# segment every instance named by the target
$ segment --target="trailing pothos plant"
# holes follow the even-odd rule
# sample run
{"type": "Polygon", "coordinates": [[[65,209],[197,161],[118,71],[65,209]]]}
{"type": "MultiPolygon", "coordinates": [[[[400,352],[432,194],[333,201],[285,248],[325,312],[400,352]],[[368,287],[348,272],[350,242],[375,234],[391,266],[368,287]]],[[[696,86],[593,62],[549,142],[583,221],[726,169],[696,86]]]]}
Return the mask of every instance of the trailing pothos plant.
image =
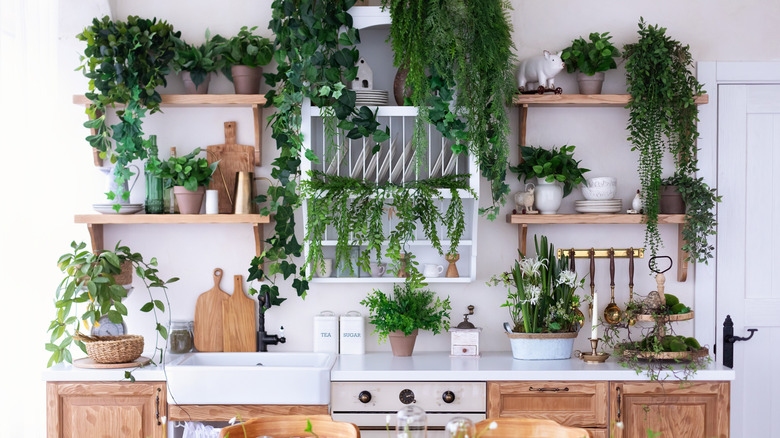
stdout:
{"type": "MultiPolygon", "coordinates": [[[[158,363],[163,363],[164,346],[159,346],[160,338],[167,340],[168,335],[166,327],[170,325],[170,313],[168,324],[162,324],[158,316],[158,310],[165,313],[166,305],[170,306],[167,294],[167,285],[179,280],[175,277],[168,280],[160,278],[156,258],[152,258],[147,262],[141,254],[132,252],[129,248],[118,243],[113,251],[103,251],[96,254],[85,249],[87,244],[73,241],[71,245],[72,251],[61,256],[58,261],[58,266],[65,276],[57,288],[55,298],[56,315],[49,327],[52,336],[44,348],[52,353],[47,366],[63,362],[73,362],[69,348],[73,342],[86,354],[86,348],[83,342],[72,337],[81,325],[86,331],[97,325],[100,318],[105,315],[113,323],[120,324],[128,313],[126,306],[120,301],[127,296],[126,288],[116,283],[115,277],[121,273],[123,264],[129,263],[134,273],[143,283],[149,295],[149,300],[141,308],[141,312],[153,312],[155,328],[158,334],[155,341],[153,361],[159,352],[158,363]],[[165,302],[154,297],[152,293],[153,288],[162,291],[165,302]],[[78,314],[77,307],[83,303],[83,313],[78,314]]],[[[130,372],[126,372],[125,377],[134,380],[130,372]]]]}
{"type": "Polygon", "coordinates": [[[356,264],[365,271],[369,271],[371,259],[380,262],[384,256],[390,260],[389,271],[396,274],[403,269],[409,274],[408,281],[418,287],[424,280],[413,254],[405,252],[406,243],[414,239],[418,222],[422,227],[424,234],[441,256],[445,254],[438,233],[438,225],[444,225],[450,245],[447,254],[457,253],[458,246],[465,229],[463,205],[459,190],[466,190],[475,196],[468,183],[469,175],[453,175],[410,182],[404,185],[388,184],[378,185],[369,181],[325,174],[318,171],[311,171],[309,180],[304,181],[301,186],[301,193],[308,201],[306,240],[310,245],[305,264],[310,264],[317,270],[324,270],[322,244],[327,227],[332,226],[337,232],[334,264],[355,273],[349,255],[352,248],[362,248],[356,264]],[[435,202],[445,199],[439,189],[449,190],[451,199],[445,211],[440,211],[435,202]],[[391,210],[398,221],[386,236],[384,224],[391,210]],[[383,245],[388,246],[383,255],[383,245]],[[402,260],[402,251],[406,257],[402,260]]]}
{"type": "Polygon", "coordinates": [[[100,152],[100,157],[115,163],[114,174],[120,193],[107,193],[108,199],[118,201],[114,207],[119,212],[119,199],[128,200],[130,195],[120,188],[133,174],[126,166],[133,160],[146,158],[148,154],[143,138],[142,122],[147,110],[154,113],[160,110],[161,97],[155,88],[167,84],[165,75],[169,73],[169,65],[175,56],[175,46],[180,36],[167,21],[129,16],[126,21],[112,20],[106,16],[101,19],[94,18],[91,25],[77,35],[78,39],[87,43],[79,70],[89,79],[89,87],[86,96],[91,102],[86,111],[90,119],[83,125],[95,132],[86,138],[90,145],[100,152]],[[108,127],[106,120],[106,109],[116,104],[127,104],[124,109],[117,110],[119,123],[108,127]],[[111,139],[115,140],[113,151],[111,139]]]}
{"type": "Polygon", "coordinates": [[[475,157],[482,175],[491,183],[493,205],[480,211],[493,220],[510,189],[505,181],[507,167],[509,122],[507,116],[507,107],[515,93],[513,44],[507,11],[511,4],[505,0],[466,1],[462,0],[383,0],[382,4],[390,9],[392,19],[390,39],[394,53],[394,66],[409,69],[405,85],[411,92],[411,103],[419,108],[413,138],[416,154],[420,157],[427,148],[425,124],[431,123],[441,130],[435,114],[429,107],[429,98],[436,90],[440,96],[444,87],[455,91],[454,116],[465,120],[464,138],[453,144],[453,152],[461,153],[467,148],[475,157]],[[428,72],[440,82],[434,85],[428,76],[428,72]]]}
{"type": "MultiPolygon", "coordinates": [[[[281,274],[285,280],[293,276],[292,286],[300,297],[305,297],[308,289],[305,266],[298,267],[292,257],[301,257],[302,247],[295,233],[294,212],[301,204],[298,188],[302,155],[315,162],[319,159],[303,145],[301,108],[305,98],[310,98],[312,105],[321,108],[327,129],[345,129],[349,138],[372,137],[376,145],[389,139],[389,130],[380,130],[375,113],[366,107],[356,108],[356,93],[345,88],[343,81],[349,82],[356,77],[359,54],[355,46],[360,42],[360,37],[347,10],[355,4],[355,0],[316,1],[312,0],[275,0],[272,5],[272,19],[269,26],[275,35],[274,58],[278,65],[277,72],[264,74],[266,81],[272,89],[266,94],[267,106],[277,110],[269,119],[279,156],[272,162],[271,176],[279,181],[279,185],[268,188],[267,195],[258,196],[255,201],[268,204],[262,208],[262,213],[275,215],[274,235],[264,241],[268,244],[262,254],[251,261],[249,280],[269,280],[260,287],[260,293],[269,293],[273,305],[279,305],[284,299],[279,296],[279,288],[275,280],[277,274],[281,274]]],[[[251,287],[250,294],[259,292],[251,287]]]]}
{"type": "Polygon", "coordinates": [[[703,93],[702,87],[692,72],[692,59],[689,47],[669,37],[665,28],[646,24],[642,18],[639,23],[639,41],[624,47],[624,54],[628,89],[631,99],[627,107],[630,111],[628,126],[629,135],[628,139],[632,144],[632,150],[639,150],[638,166],[646,220],[645,243],[654,257],[662,244],[658,229],[659,193],[664,152],[668,151],[673,156],[677,174],[693,176],[697,169],[696,140],[699,135],[696,125],[699,113],[694,99],[703,93]]]}
{"type": "Polygon", "coordinates": [[[708,236],[716,234],[716,219],[714,209],[717,202],[721,202],[721,197],[717,195],[716,189],[711,188],[700,178],[678,173],[671,177],[661,180],[661,185],[673,185],[677,187],[681,194],[686,207],[685,223],[682,230],[682,235],[684,242],[682,249],[688,253],[688,260],[694,262],[704,262],[713,257],[714,247],[707,240],[708,236]]]}

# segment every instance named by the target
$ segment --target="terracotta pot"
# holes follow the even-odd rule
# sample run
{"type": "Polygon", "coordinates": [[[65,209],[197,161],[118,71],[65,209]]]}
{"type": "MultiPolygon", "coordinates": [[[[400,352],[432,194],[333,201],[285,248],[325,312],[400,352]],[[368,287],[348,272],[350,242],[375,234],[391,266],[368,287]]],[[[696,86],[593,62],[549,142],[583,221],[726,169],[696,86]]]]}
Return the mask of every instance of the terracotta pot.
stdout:
{"type": "Polygon", "coordinates": [[[133,266],[131,261],[127,260],[122,263],[121,268],[121,273],[115,276],[114,277],[116,284],[121,285],[128,285],[132,283],[133,271],[133,266]]]}
{"type": "Polygon", "coordinates": [[[676,186],[661,186],[659,194],[659,213],[664,214],[684,214],[686,209],[681,194],[676,186]]]}
{"type": "Polygon", "coordinates": [[[394,356],[399,356],[403,357],[412,355],[412,354],[418,333],[418,329],[416,329],[408,336],[406,336],[403,331],[390,332],[389,337],[392,351],[394,356]]]}
{"type": "Polygon", "coordinates": [[[211,75],[207,73],[204,80],[201,84],[196,87],[194,83],[191,78],[191,73],[187,71],[183,71],[181,75],[184,85],[186,94],[207,94],[211,75]]]}
{"type": "Polygon", "coordinates": [[[201,186],[195,191],[189,191],[183,186],[174,186],[174,194],[179,207],[180,214],[199,214],[205,193],[205,187],[201,186]]]}
{"type": "Polygon", "coordinates": [[[598,94],[602,94],[602,87],[604,80],[605,76],[605,72],[598,72],[591,76],[586,75],[578,71],[577,76],[577,80],[579,88],[579,93],[587,95],[598,94]]]}
{"type": "Polygon", "coordinates": [[[398,106],[404,106],[404,97],[411,97],[411,90],[404,90],[408,73],[410,71],[406,68],[399,68],[396,74],[394,79],[393,90],[395,101],[398,106]]]}
{"type": "Polygon", "coordinates": [[[242,65],[233,65],[231,68],[231,72],[233,79],[234,88],[236,94],[259,94],[260,86],[260,81],[262,74],[262,67],[250,67],[242,65]]]}

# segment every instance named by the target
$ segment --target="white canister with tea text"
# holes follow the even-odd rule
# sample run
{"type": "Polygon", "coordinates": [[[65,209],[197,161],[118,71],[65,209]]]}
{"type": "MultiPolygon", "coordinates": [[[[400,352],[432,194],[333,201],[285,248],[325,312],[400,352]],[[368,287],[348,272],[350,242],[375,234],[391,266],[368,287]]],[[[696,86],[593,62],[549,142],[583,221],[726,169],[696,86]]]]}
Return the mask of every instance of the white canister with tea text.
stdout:
{"type": "Polygon", "coordinates": [[[339,337],[338,319],[334,312],[330,311],[323,311],[314,317],[314,343],[313,351],[318,352],[339,354],[339,337]]]}
{"type": "Polygon", "coordinates": [[[365,345],[364,341],[365,333],[365,319],[358,311],[350,311],[340,317],[340,354],[365,354],[365,345]]]}

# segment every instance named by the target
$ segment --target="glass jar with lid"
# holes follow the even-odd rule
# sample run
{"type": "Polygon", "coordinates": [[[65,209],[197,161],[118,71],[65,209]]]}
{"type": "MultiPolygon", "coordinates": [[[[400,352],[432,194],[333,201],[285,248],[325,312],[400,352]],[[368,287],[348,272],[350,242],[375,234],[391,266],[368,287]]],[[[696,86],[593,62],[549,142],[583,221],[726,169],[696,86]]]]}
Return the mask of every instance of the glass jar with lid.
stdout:
{"type": "Polygon", "coordinates": [[[190,352],[193,347],[193,335],[190,321],[172,321],[169,332],[169,351],[173,354],[182,354],[190,352]]]}

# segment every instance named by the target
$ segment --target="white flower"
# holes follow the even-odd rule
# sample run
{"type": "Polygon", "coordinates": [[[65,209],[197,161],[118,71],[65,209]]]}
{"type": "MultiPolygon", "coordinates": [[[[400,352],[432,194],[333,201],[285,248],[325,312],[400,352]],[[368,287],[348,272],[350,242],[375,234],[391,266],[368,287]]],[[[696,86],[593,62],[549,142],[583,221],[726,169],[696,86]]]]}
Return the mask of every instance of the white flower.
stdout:
{"type": "Polygon", "coordinates": [[[390,415],[386,415],[386,425],[389,425],[391,420],[391,416],[390,415]]]}
{"type": "Polygon", "coordinates": [[[527,299],[523,303],[529,303],[535,305],[537,304],[541,294],[541,287],[537,285],[528,285],[526,288],[526,295],[527,299]]]}
{"type": "Polygon", "coordinates": [[[540,260],[536,257],[529,258],[527,257],[519,261],[519,266],[523,277],[529,278],[539,276],[541,267],[546,263],[546,260],[540,260]]]}
{"type": "Polygon", "coordinates": [[[493,430],[497,429],[498,425],[496,421],[492,421],[489,426],[489,430],[493,430]]]}
{"type": "Polygon", "coordinates": [[[618,422],[615,424],[617,428],[622,429],[624,428],[624,424],[621,420],[621,422],[618,422]]]}
{"type": "Polygon", "coordinates": [[[237,420],[237,417],[232,417],[234,418],[231,418],[228,422],[231,426],[234,425],[237,420]]]}
{"type": "Polygon", "coordinates": [[[575,287],[577,279],[577,274],[569,270],[562,270],[558,276],[557,285],[565,285],[571,287],[575,287]]]}
{"type": "Polygon", "coordinates": [[[162,416],[160,419],[160,420],[163,426],[164,425],[167,423],[167,416],[162,416]]]}

